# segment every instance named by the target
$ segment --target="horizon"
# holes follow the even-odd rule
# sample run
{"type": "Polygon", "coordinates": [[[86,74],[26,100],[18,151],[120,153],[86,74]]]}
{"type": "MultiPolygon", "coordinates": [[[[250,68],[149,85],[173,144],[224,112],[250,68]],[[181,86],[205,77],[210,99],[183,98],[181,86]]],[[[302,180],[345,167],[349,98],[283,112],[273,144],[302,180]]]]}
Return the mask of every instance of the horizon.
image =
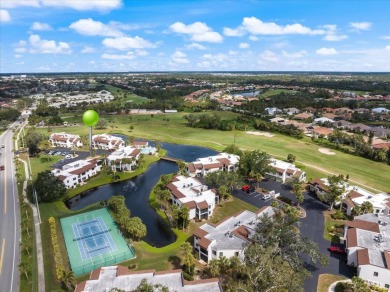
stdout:
{"type": "Polygon", "coordinates": [[[199,72],[220,71],[347,72],[390,72],[390,45],[390,36],[387,12],[390,8],[390,2],[381,0],[347,2],[298,0],[294,1],[246,0],[240,2],[224,0],[161,1],[153,0],[146,2],[123,0],[56,1],[46,0],[2,0],[0,6],[0,20],[2,31],[0,38],[0,74],[81,72],[109,72],[199,72]]]}

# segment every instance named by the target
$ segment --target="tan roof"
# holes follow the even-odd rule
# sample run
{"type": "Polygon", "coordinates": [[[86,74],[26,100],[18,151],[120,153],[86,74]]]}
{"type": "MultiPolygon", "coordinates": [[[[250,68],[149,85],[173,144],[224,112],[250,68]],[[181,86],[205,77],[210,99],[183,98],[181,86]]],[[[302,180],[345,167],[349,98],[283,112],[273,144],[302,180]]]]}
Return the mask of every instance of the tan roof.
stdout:
{"type": "Polygon", "coordinates": [[[84,291],[87,281],[84,281],[80,283],[76,286],[75,292],[80,292],[84,291]]]}
{"type": "Polygon", "coordinates": [[[207,209],[208,209],[209,204],[205,201],[201,201],[203,202],[197,203],[197,205],[200,210],[207,209]]]}
{"type": "Polygon", "coordinates": [[[386,265],[387,269],[389,269],[390,271],[390,253],[389,251],[385,251],[384,254],[386,265]]]}
{"type": "Polygon", "coordinates": [[[352,198],[350,199],[356,198],[364,196],[363,195],[353,190],[351,191],[347,194],[347,197],[352,198]]]}
{"type": "Polygon", "coordinates": [[[185,198],[185,195],[178,190],[177,188],[174,188],[170,190],[173,196],[178,199],[185,198]]]}
{"type": "Polygon", "coordinates": [[[195,167],[193,163],[189,163],[187,166],[188,170],[191,172],[195,172],[195,167]]]}
{"type": "Polygon", "coordinates": [[[349,227],[351,227],[373,232],[380,233],[379,227],[378,223],[374,222],[370,222],[358,219],[353,220],[355,221],[346,221],[345,224],[346,225],[349,227]]]}
{"type": "Polygon", "coordinates": [[[229,159],[225,158],[218,158],[220,159],[216,159],[222,163],[222,164],[227,165],[231,164],[231,161],[229,159]]]}
{"type": "Polygon", "coordinates": [[[108,140],[104,137],[98,136],[94,138],[93,141],[101,143],[108,144],[108,140]]]}
{"type": "Polygon", "coordinates": [[[364,265],[370,264],[370,260],[368,250],[366,247],[365,249],[361,249],[357,250],[357,266],[364,265]]]}
{"type": "Polygon", "coordinates": [[[190,209],[195,209],[196,207],[196,202],[194,201],[189,201],[191,202],[187,202],[183,204],[190,209]]]}
{"type": "Polygon", "coordinates": [[[287,169],[287,173],[290,174],[294,174],[296,170],[294,169],[287,169]]]}
{"type": "Polygon", "coordinates": [[[178,273],[182,273],[182,270],[180,269],[176,269],[174,270],[158,271],[154,272],[154,275],[160,275],[167,274],[178,273]]]}
{"type": "Polygon", "coordinates": [[[274,168],[278,173],[283,174],[285,171],[286,170],[281,168],[275,167],[274,168]]]}
{"type": "Polygon", "coordinates": [[[299,119],[307,119],[312,117],[312,114],[308,113],[302,113],[295,115],[294,118],[299,119]]]}
{"type": "Polygon", "coordinates": [[[347,237],[346,235],[347,241],[347,247],[349,248],[358,246],[357,245],[357,235],[356,228],[349,228],[347,231],[347,237]]]}
{"type": "Polygon", "coordinates": [[[200,163],[195,163],[193,164],[196,169],[201,170],[203,167],[204,166],[200,163]]]}
{"type": "Polygon", "coordinates": [[[145,146],[149,143],[146,141],[135,141],[134,140],[133,145],[144,146],[145,146]]]}
{"type": "Polygon", "coordinates": [[[211,241],[208,239],[204,237],[202,238],[198,241],[198,245],[199,245],[204,248],[207,249],[212,242],[213,241],[211,241]]]}
{"type": "Polygon", "coordinates": [[[296,171],[293,176],[296,177],[298,177],[299,178],[302,174],[304,172],[300,171],[296,171]]]}
{"type": "Polygon", "coordinates": [[[198,228],[194,231],[193,235],[199,238],[203,238],[205,236],[209,234],[208,232],[200,228],[198,228]]]}
{"type": "Polygon", "coordinates": [[[90,276],[90,280],[98,280],[100,276],[100,274],[101,268],[96,268],[98,269],[93,270],[90,276]]]}
{"type": "Polygon", "coordinates": [[[88,164],[78,169],[74,170],[69,173],[74,174],[78,175],[84,173],[89,170],[94,168],[97,165],[89,163],[91,164],[88,164]]]}
{"type": "Polygon", "coordinates": [[[238,237],[242,238],[240,239],[248,240],[249,235],[250,233],[245,227],[241,225],[242,226],[240,226],[231,232],[238,237]]]}
{"type": "Polygon", "coordinates": [[[354,206],[355,208],[355,203],[349,198],[348,197],[343,200],[348,206],[353,208],[354,206]]]}
{"type": "Polygon", "coordinates": [[[183,280],[184,285],[194,285],[201,284],[214,283],[218,283],[219,281],[219,279],[217,278],[211,278],[207,279],[204,279],[191,281],[183,280]]]}
{"type": "Polygon", "coordinates": [[[313,180],[308,184],[314,185],[318,185],[322,190],[327,191],[328,189],[328,188],[320,178],[317,178],[313,180]]]}
{"type": "Polygon", "coordinates": [[[62,181],[64,181],[67,177],[63,175],[59,175],[58,178],[62,181]]]}
{"type": "Polygon", "coordinates": [[[324,135],[328,135],[332,133],[333,131],[333,129],[331,129],[323,127],[319,127],[317,128],[316,128],[312,131],[315,133],[324,135]]]}
{"type": "Polygon", "coordinates": [[[141,154],[141,150],[140,149],[137,149],[133,150],[133,151],[130,155],[134,157],[136,157],[140,152],[141,154]]]}
{"type": "Polygon", "coordinates": [[[218,163],[206,164],[204,165],[204,169],[208,170],[209,169],[218,168],[223,167],[223,164],[219,162],[218,163]]]}

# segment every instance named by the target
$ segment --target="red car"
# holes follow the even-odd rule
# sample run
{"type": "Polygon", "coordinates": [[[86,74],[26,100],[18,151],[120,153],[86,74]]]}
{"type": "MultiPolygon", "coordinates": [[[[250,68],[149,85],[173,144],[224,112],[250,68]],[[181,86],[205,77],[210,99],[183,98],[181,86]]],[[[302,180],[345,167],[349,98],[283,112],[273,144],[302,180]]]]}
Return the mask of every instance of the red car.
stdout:
{"type": "Polygon", "coordinates": [[[0,165],[0,170],[5,170],[5,168],[3,164],[1,167],[0,165]]]}
{"type": "Polygon", "coordinates": [[[243,191],[248,192],[251,187],[250,185],[243,185],[242,188],[243,191]]]}
{"type": "Polygon", "coordinates": [[[342,254],[346,254],[346,250],[347,249],[336,246],[332,246],[328,248],[329,252],[334,253],[342,254]]]}

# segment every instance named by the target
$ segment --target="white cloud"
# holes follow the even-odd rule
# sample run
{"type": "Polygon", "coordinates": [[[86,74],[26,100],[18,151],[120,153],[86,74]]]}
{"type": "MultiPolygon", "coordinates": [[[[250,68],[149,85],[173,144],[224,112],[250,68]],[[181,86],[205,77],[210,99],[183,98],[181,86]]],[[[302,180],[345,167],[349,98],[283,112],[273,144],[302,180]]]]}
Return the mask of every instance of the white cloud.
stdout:
{"type": "Polygon", "coordinates": [[[370,30],[372,26],[372,23],[368,22],[350,22],[349,25],[354,31],[366,30],[370,30]]]}
{"type": "Polygon", "coordinates": [[[207,48],[206,46],[196,43],[192,43],[184,46],[186,47],[186,48],[190,50],[191,49],[206,50],[207,48]]]}
{"type": "Polygon", "coordinates": [[[84,54],[87,53],[94,53],[96,50],[94,48],[87,46],[85,46],[83,50],[80,52],[84,54]]]}
{"type": "Polygon", "coordinates": [[[321,55],[335,55],[339,53],[335,50],[337,49],[331,48],[321,48],[317,50],[316,49],[316,54],[321,55]]]}
{"type": "Polygon", "coordinates": [[[180,63],[184,64],[189,63],[189,61],[186,57],[188,56],[186,54],[180,51],[174,51],[176,52],[171,55],[172,62],[173,60],[176,63],[180,63]]]}
{"type": "Polygon", "coordinates": [[[93,60],[92,60],[87,63],[94,65],[96,62],[93,60]]]}
{"type": "Polygon", "coordinates": [[[8,11],[3,9],[1,9],[0,12],[0,23],[8,22],[11,21],[11,17],[8,11]]]}
{"type": "Polygon", "coordinates": [[[57,42],[53,40],[42,40],[39,35],[31,35],[29,38],[29,43],[31,47],[29,51],[30,53],[34,53],[55,54],[67,54],[71,53],[71,50],[69,44],[65,42],[57,42]]]}
{"type": "Polygon", "coordinates": [[[235,29],[224,27],[223,32],[224,35],[229,36],[236,37],[243,36],[245,33],[245,31],[241,28],[240,27],[236,29],[235,29]]]}
{"type": "Polygon", "coordinates": [[[24,53],[28,50],[24,47],[17,47],[19,48],[15,48],[14,51],[17,53],[24,53]]]}
{"type": "Polygon", "coordinates": [[[388,45],[385,47],[385,51],[386,50],[390,51],[390,45],[388,45]]]}
{"type": "Polygon", "coordinates": [[[270,62],[278,62],[279,60],[276,54],[273,52],[269,50],[268,50],[264,51],[264,52],[260,54],[260,58],[265,61],[270,62]]]}
{"type": "Polygon", "coordinates": [[[222,42],[223,39],[221,35],[217,32],[215,32],[209,27],[204,23],[200,22],[196,22],[192,24],[187,25],[181,22],[176,22],[170,26],[170,30],[176,33],[190,35],[192,41],[201,42],[211,42],[218,43],[222,42]]]}
{"type": "Polygon", "coordinates": [[[15,8],[21,6],[40,7],[39,1],[37,0],[1,0],[1,6],[4,8],[15,8]]]}
{"type": "Polygon", "coordinates": [[[249,40],[254,41],[259,41],[260,39],[256,36],[251,35],[250,37],[249,35],[249,40]]]}
{"type": "Polygon", "coordinates": [[[340,41],[348,38],[348,36],[346,35],[339,35],[333,34],[330,34],[326,35],[323,39],[327,41],[340,41]]]}
{"type": "Polygon", "coordinates": [[[244,49],[246,49],[250,47],[251,46],[247,43],[240,43],[239,46],[239,48],[244,49]]]}
{"type": "Polygon", "coordinates": [[[46,6],[60,8],[69,8],[81,11],[90,10],[107,11],[119,8],[122,6],[122,0],[92,0],[84,1],[86,0],[81,1],[77,0],[41,0],[41,5],[46,6]]]}
{"type": "Polygon", "coordinates": [[[135,36],[137,37],[127,37],[109,38],[105,38],[102,42],[104,46],[115,49],[120,50],[137,49],[152,48],[156,47],[156,45],[146,40],[141,37],[135,36]]]}
{"type": "Polygon", "coordinates": [[[102,22],[98,21],[94,21],[93,19],[89,18],[87,19],[81,19],[77,21],[72,23],[69,27],[69,28],[73,29],[80,34],[90,36],[101,36],[114,37],[118,37],[123,35],[124,34],[115,28],[109,25],[103,24],[102,22]]]}
{"type": "Polygon", "coordinates": [[[297,52],[293,52],[291,53],[286,51],[282,51],[282,53],[283,57],[296,59],[298,58],[302,58],[308,55],[307,51],[306,50],[302,50],[297,52]]]}
{"type": "Polygon", "coordinates": [[[104,54],[100,57],[104,59],[115,60],[132,60],[136,57],[135,56],[133,52],[128,52],[128,53],[124,55],[114,54],[104,54]]]}
{"type": "Polygon", "coordinates": [[[244,17],[241,26],[233,29],[226,28],[223,30],[231,34],[238,34],[244,31],[249,33],[253,35],[287,35],[291,34],[310,35],[322,35],[326,33],[324,29],[313,29],[304,26],[298,23],[284,25],[279,25],[273,22],[265,22],[255,17],[244,17]]]}
{"type": "Polygon", "coordinates": [[[386,40],[390,40],[390,35],[388,36],[382,36],[379,38],[386,40]]]}
{"type": "Polygon", "coordinates": [[[24,55],[16,54],[13,56],[16,58],[22,58],[23,56],[24,55]]]}
{"type": "Polygon", "coordinates": [[[31,30],[42,31],[48,31],[52,30],[52,28],[49,24],[45,23],[38,22],[34,22],[31,27],[31,30]]]}

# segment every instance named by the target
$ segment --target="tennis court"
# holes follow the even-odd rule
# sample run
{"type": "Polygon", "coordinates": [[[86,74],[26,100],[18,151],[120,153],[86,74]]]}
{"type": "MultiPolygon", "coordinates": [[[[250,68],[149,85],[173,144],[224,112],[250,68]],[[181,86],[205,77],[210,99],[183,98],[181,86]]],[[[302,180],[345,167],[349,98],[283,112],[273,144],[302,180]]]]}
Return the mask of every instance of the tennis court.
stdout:
{"type": "Polygon", "coordinates": [[[89,272],[99,267],[115,264],[136,257],[132,245],[128,245],[120,233],[115,224],[107,209],[105,208],[60,219],[70,264],[74,274],[78,276],[89,272]]]}

